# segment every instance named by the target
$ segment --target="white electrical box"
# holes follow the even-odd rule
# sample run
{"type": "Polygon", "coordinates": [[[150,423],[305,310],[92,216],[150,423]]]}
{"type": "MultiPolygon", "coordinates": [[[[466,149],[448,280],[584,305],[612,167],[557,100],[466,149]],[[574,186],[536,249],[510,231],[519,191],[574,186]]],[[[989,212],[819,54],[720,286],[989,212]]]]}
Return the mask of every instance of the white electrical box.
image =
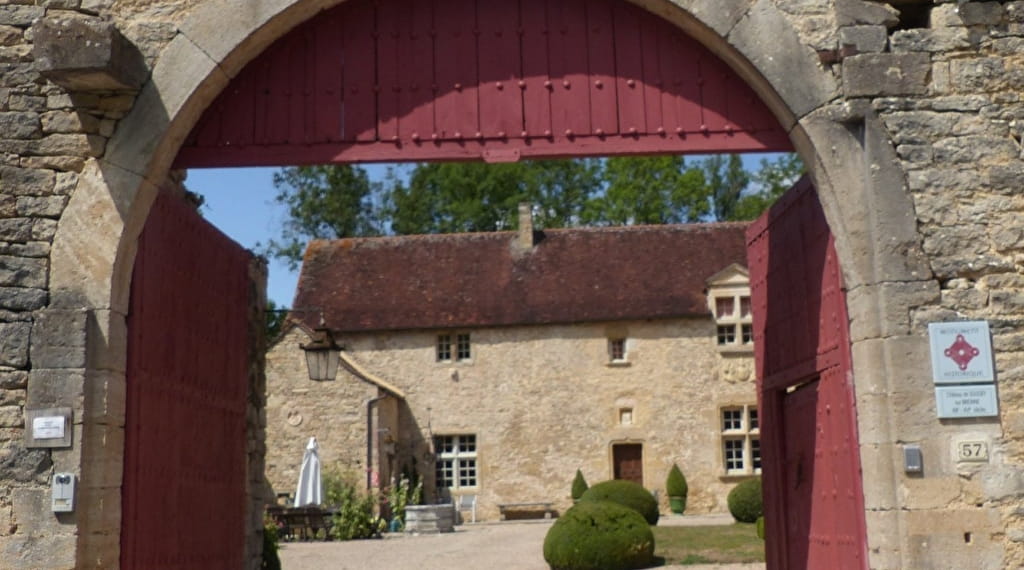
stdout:
{"type": "Polygon", "coordinates": [[[52,487],[52,512],[72,512],[74,508],[75,483],[76,479],[74,474],[70,473],[56,473],[53,478],[52,487]]]}

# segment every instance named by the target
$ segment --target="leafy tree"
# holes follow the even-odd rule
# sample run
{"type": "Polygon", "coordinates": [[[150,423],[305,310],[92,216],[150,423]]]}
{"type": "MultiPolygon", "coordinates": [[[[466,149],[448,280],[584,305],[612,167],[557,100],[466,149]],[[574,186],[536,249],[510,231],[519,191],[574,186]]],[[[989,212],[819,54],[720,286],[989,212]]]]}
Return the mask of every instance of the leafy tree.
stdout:
{"type": "Polygon", "coordinates": [[[755,219],[770,206],[796,182],[805,171],[803,163],[799,155],[794,154],[784,154],[773,160],[761,159],[760,167],[752,176],[752,186],[739,199],[729,216],[723,219],[732,220],[751,220],[755,219]]]}
{"type": "Polygon", "coordinates": [[[527,161],[514,163],[490,164],[473,162],[418,164],[411,172],[407,186],[397,179],[391,180],[387,191],[385,212],[393,232],[397,234],[497,231],[515,227],[518,202],[529,201],[536,207],[538,227],[563,227],[579,225],[588,199],[600,187],[599,162],[592,159],[566,161],[527,161]]]}
{"type": "Polygon", "coordinates": [[[543,228],[576,227],[583,224],[586,210],[589,202],[602,189],[602,161],[597,159],[528,161],[524,179],[527,199],[534,205],[536,227],[543,228]]]}
{"type": "Polygon", "coordinates": [[[407,187],[398,182],[391,188],[387,213],[391,218],[391,229],[398,234],[425,233],[446,233],[494,231],[511,227],[516,214],[518,202],[526,198],[522,188],[523,165],[515,163],[489,165],[477,162],[459,163],[431,163],[419,165],[412,171],[407,187]]]}
{"type": "Polygon", "coordinates": [[[274,174],[273,182],[278,191],[275,201],[287,207],[289,215],[282,228],[281,240],[271,240],[266,248],[266,254],[287,260],[292,270],[297,268],[306,244],[310,239],[331,239],[344,237],[381,235],[383,231],[379,209],[374,200],[379,191],[379,183],[371,182],[365,170],[357,166],[347,165],[324,165],[287,168],[274,174]]]}
{"type": "Polygon", "coordinates": [[[622,157],[610,158],[605,162],[603,176],[606,186],[604,194],[591,202],[587,209],[586,222],[599,225],[667,224],[699,221],[709,210],[703,172],[698,168],[687,168],[682,156],[654,156],[650,157],[622,157]]]}
{"type": "Polygon", "coordinates": [[[740,156],[736,154],[726,156],[722,155],[714,155],[704,159],[701,166],[705,177],[706,190],[710,197],[712,213],[715,220],[721,221],[731,219],[741,198],[741,194],[747,187],[750,181],[750,175],[744,168],[740,156]]]}

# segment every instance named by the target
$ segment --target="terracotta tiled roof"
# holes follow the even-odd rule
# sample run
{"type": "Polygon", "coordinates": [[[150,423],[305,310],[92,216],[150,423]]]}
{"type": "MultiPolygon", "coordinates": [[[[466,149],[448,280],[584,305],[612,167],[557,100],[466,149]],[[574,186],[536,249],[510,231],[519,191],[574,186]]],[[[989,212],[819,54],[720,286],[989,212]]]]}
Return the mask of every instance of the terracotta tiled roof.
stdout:
{"type": "MultiPolygon", "coordinates": [[[[744,237],[745,223],[720,223],[537,231],[534,248],[519,247],[515,232],[360,238],[312,242],[307,249],[293,307],[322,308],[327,326],[335,331],[359,331],[541,324],[707,315],[704,280],[734,262],[747,266],[744,237]]],[[[319,315],[308,313],[296,315],[315,325],[319,315]]]]}

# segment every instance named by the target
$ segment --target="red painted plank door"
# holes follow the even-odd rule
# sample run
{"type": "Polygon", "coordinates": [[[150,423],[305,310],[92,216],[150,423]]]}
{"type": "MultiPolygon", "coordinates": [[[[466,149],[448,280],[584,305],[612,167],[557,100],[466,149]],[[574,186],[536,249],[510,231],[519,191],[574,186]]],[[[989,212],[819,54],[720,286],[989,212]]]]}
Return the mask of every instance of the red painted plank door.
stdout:
{"type": "Polygon", "coordinates": [[[761,427],[767,540],[766,551],[769,569],[867,568],[865,519],[845,294],[833,240],[813,186],[806,176],[748,229],[747,234],[761,427]]]}
{"type": "Polygon", "coordinates": [[[615,0],[348,0],[324,11],[282,36],[252,61],[211,104],[179,151],[176,168],[345,162],[547,158],[663,153],[770,151],[791,149],[789,138],[768,109],[722,60],[674,25],[629,1],[615,0]]]}
{"type": "Polygon", "coordinates": [[[162,194],[156,200],[140,238],[132,280],[128,332],[128,356],[124,470],[122,501],[121,567],[128,569],[209,569],[242,568],[246,519],[246,417],[248,354],[249,253],[215,229],[195,211],[195,207],[174,196],[162,194]]]}

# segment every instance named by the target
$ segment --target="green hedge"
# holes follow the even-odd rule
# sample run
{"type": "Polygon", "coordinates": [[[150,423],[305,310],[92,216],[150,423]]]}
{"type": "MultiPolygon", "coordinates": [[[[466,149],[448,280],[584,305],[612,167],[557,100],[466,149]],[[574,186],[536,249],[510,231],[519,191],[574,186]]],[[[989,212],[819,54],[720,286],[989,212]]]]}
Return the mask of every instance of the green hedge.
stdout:
{"type": "Polygon", "coordinates": [[[632,509],[641,514],[650,525],[656,525],[659,518],[658,504],[651,493],[638,484],[630,481],[620,480],[611,480],[598,483],[589,488],[581,497],[580,501],[610,501],[632,509]]]}
{"type": "Polygon", "coordinates": [[[552,570],[626,570],[650,567],[654,561],[654,537],[649,524],[635,511],[612,502],[591,500],[578,503],[563,514],[552,526],[546,536],[543,547],[544,557],[552,570]]]}

